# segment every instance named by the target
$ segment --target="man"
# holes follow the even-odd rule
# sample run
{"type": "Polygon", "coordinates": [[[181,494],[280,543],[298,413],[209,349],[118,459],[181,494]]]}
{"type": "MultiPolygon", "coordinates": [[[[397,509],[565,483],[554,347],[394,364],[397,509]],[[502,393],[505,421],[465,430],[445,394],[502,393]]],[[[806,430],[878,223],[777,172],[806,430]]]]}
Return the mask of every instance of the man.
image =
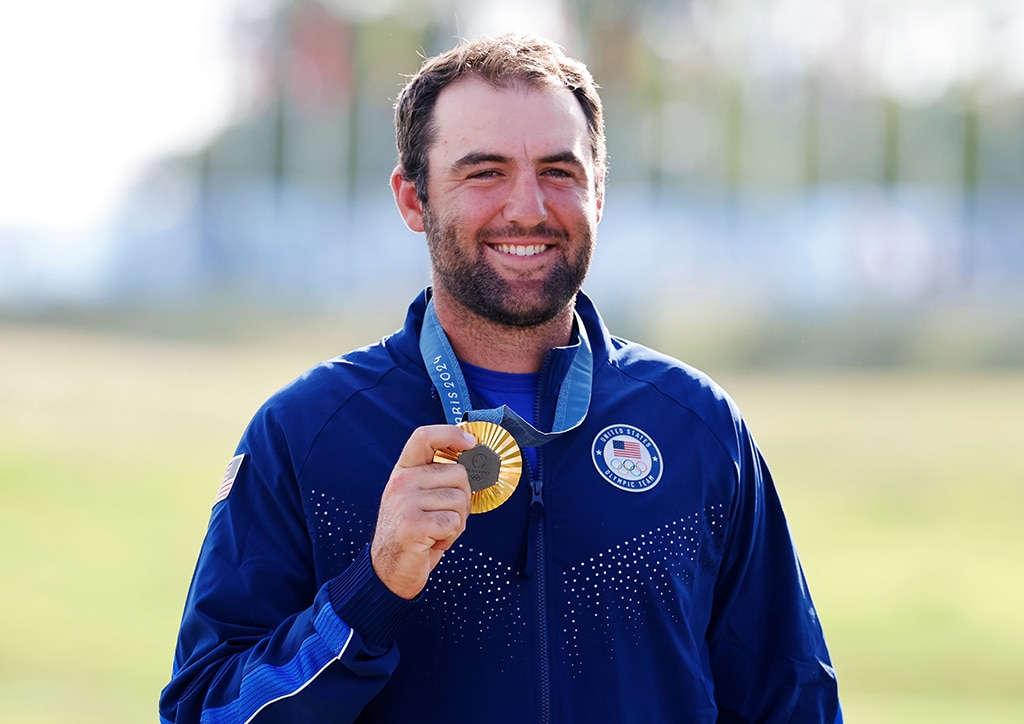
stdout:
{"type": "Polygon", "coordinates": [[[672,359],[609,334],[590,300],[579,291],[590,262],[604,199],[605,151],[601,104],[588,71],[549,43],[530,37],[504,36],[461,46],[426,62],[404,90],[395,109],[400,162],[390,181],[405,224],[426,234],[434,282],[411,305],[404,328],[374,346],[325,362],[272,397],[254,417],[223,480],[185,608],[171,681],[160,699],[164,722],[670,722],[754,721],[829,722],[840,720],[836,684],[825,644],[768,470],[733,402],[708,378],[672,359]]]}

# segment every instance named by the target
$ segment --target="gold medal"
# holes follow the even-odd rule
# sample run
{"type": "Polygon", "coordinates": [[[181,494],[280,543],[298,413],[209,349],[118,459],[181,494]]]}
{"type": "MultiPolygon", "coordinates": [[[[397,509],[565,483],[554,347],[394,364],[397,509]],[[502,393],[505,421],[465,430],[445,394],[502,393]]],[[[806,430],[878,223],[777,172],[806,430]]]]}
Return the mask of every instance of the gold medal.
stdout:
{"type": "Polygon", "coordinates": [[[517,486],[522,472],[522,457],[520,449],[512,435],[501,426],[490,422],[459,422],[458,427],[467,431],[477,438],[479,444],[470,450],[460,451],[449,448],[436,450],[432,461],[442,463],[455,463],[463,465],[468,473],[471,490],[471,513],[481,513],[495,509],[511,497],[517,486]]]}

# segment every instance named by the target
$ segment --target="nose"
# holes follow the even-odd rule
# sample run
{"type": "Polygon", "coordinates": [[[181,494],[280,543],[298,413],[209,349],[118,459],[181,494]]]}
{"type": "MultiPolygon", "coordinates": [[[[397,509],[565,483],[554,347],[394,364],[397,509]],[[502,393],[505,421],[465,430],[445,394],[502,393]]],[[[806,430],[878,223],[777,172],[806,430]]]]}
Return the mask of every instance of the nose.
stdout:
{"type": "Polygon", "coordinates": [[[544,192],[538,179],[532,174],[518,174],[514,179],[503,209],[503,217],[506,222],[515,223],[525,228],[532,228],[546,220],[548,215],[545,196],[544,192]]]}

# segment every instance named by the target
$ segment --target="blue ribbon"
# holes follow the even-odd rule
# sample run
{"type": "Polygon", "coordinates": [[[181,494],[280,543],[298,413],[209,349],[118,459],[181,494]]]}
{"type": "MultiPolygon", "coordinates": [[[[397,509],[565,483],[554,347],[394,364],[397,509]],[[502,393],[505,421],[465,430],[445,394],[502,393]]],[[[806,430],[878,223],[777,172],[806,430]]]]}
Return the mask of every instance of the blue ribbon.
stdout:
{"type": "Polygon", "coordinates": [[[433,300],[429,299],[420,336],[420,350],[427,369],[442,401],[447,419],[450,424],[466,421],[484,421],[498,424],[510,432],[521,447],[534,447],[542,445],[579,426],[585,418],[590,405],[593,370],[593,354],[586,330],[579,315],[575,314],[578,339],[572,363],[559,389],[552,432],[541,432],[505,404],[498,408],[473,410],[468,389],[456,356],[435,312],[433,300]]]}

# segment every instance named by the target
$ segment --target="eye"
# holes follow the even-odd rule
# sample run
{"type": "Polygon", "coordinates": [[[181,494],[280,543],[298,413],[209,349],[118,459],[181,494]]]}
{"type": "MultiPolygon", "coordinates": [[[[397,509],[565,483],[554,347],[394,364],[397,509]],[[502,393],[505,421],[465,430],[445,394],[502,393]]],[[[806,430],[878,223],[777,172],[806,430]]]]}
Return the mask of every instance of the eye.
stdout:
{"type": "Polygon", "coordinates": [[[474,179],[485,179],[496,178],[501,174],[495,169],[485,169],[468,174],[467,178],[474,179]]]}
{"type": "Polygon", "coordinates": [[[552,167],[542,171],[542,176],[557,180],[573,180],[576,178],[576,174],[570,169],[559,167],[552,167]]]}

